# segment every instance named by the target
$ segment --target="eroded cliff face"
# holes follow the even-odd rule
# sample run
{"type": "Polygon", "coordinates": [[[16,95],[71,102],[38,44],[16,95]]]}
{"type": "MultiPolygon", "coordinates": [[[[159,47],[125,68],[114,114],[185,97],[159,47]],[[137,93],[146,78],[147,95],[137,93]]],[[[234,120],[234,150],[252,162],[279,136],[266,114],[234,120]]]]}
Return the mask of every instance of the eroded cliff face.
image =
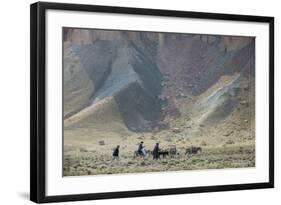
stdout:
{"type": "MultiPolygon", "coordinates": [[[[65,28],[64,33],[64,107],[65,127],[69,128],[79,124],[79,127],[90,126],[92,117],[85,115],[86,110],[92,110],[96,107],[109,106],[114,105],[114,109],[109,109],[116,118],[118,114],[118,122],[122,121],[127,129],[134,132],[139,132],[157,130],[169,127],[169,119],[174,119],[185,114],[183,107],[187,107],[198,114],[197,118],[199,123],[219,120],[227,118],[232,112],[238,112],[237,107],[241,100],[239,92],[242,83],[246,79],[254,79],[255,45],[254,38],[244,37],[219,36],[188,34],[176,34],[145,32],[135,32],[79,29],[65,28]],[[232,84],[228,81],[220,81],[225,75],[230,77],[232,84]],[[214,93],[209,93],[210,88],[218,86],[214,93]],[[87,117],[87,123],[80,123],[84,121],[87,117]],[[202,102],[200,106],[197,101],[202,102]]],[[[108,117],[108,124],[114,118],[108,117]]],[[[254,96],[249,95],[252,103],[254,96]]],[[[98,120],[94,119],[93,123],[98,124],[98,120]]],[[[107,111],[106,116],[111,116],[107,111]]],[[[255,86],[251,84],[246,86],[255,86]]]]}
{"type": "MultiPolygon", "coordinates": [[[[64,58],[65,63],[64,70],[69,70],[67,65],[70,64],[74,67],[83,68],[84,73],[80,75],[81,83],[89,82],[92,86],[89,90],[87,95],[82,99],[76,99],[79,97],[72,94],[82,92],[79,88],[85,86],[81,84],[72,85],[73,89],[66,89],[64,96],[64,100],[65,107],[71,107],[65,111],[65,117],[76,118],[80,115],[81,109],[88,107],[93,107],[104,99],[113,97],[124,122],[128,129],[134,131],[141,131],[151,129],[153,124],[159,120],[161,116],[161,105],[160,101],[157,97],[161,92],[161,81],[162,75],[153,59],[153,54],[156,48],[145,49],[145,45],[151,41],[148,36],[140,35],[133,33],[129,33],[106,31],[89,31],[85,32],[81,31],[71,30],[65,33],[65,43],[66,50],[64,58]],[[73,53],[78,59],[77,64],[73,63],[69,53],[73,53]],[[73,105],[72,101],[80,101],[84,101],[78,105],[73,105]]],[[[68,77],[64,79],[64,86],[68,87],[78,76],[70,72],[68,77]]]]}

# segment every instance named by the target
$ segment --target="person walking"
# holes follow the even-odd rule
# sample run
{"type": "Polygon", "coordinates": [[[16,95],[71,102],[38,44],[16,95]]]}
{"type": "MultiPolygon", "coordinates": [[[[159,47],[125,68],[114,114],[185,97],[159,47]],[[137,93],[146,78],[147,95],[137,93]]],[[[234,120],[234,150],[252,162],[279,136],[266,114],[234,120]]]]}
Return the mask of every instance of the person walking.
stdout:
{"type": "Polygon", "coordinates": [[[159,147],[159,143],[156,143],[155,147],[154,148],[152,153],[153,155],[153,160],[158,160],[159,158],[159,154],[160,148],[159,147]]]}
{"type": "Polygon", "coordinates": [[[117,145],[118,146],[114,149],[113,154],[113,160],[116,160],[114,159],[118,160],[119,158],[119,147],[121,146],[117,145]]]}

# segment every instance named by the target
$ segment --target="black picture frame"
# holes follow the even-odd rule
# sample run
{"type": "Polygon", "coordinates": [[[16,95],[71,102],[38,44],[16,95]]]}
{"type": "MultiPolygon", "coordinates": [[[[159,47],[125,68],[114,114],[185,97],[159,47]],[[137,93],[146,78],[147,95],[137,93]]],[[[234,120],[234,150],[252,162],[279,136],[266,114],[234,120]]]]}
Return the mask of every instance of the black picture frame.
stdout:
{"type": "Polygon", "coordinates": [[[252,189],[270,188],[274,188],[274,18],[272,17],[210,13],[195,12],[134,8],[89,5],[57,3],[38,2],[31,5],[30,10],[30,200],[39,203],[85,200],[91,200],[117,198],[150,196],[161,195],[182,194],[204,192],[211,192],[252,189]],[[122,14],[170,17],[223,20],[236,21],[261,22],[269,24],[269,117],[269,181],[261,183],[235,184],[215,186],[211,186],[149,190],[127,191],[118,192],[96,193],[50,196],[46,196],[46,168],[45,162],[46,154],[46,129],[45,125],[46,109],[46,83],[45,78],[46,70],[45,66],[46,62],[45,56],[46,20],[46,9],[60,10],[111,13],[118,13],[122,14]]]}

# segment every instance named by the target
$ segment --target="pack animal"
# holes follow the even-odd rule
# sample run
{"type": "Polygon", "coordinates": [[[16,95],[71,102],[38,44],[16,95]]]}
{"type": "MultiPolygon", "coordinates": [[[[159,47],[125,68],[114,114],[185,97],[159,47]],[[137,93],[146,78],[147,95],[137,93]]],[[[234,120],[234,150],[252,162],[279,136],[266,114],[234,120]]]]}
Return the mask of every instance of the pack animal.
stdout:
{"type": "Polygon", "coordinates": [[[194,154],[201,153],[202,152],[202,148],[200,147],[196,147],[192,146],[192,147],[187,148],[185,153],[186,155],[189,154],[194,154]]]}
{"type": "Polygon", "coordinates": [[[159,151],[158,154],[160,158],[161,154],[163,158],[166,158],[164,157],[169,156],[169,151],[165,150],[161,151],[159,151]]]}

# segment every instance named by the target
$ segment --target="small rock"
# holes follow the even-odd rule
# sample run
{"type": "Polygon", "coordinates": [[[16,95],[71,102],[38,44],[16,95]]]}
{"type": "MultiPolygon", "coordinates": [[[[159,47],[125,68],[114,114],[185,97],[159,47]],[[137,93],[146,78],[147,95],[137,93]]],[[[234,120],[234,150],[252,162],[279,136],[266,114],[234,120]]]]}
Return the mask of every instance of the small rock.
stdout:
{"type": "Polygon", "coordinates": [[[105,146],[105,142],[106,141],[103,140],[99,141],[99,145],[103,146],[104,144],[105,146]]]}

